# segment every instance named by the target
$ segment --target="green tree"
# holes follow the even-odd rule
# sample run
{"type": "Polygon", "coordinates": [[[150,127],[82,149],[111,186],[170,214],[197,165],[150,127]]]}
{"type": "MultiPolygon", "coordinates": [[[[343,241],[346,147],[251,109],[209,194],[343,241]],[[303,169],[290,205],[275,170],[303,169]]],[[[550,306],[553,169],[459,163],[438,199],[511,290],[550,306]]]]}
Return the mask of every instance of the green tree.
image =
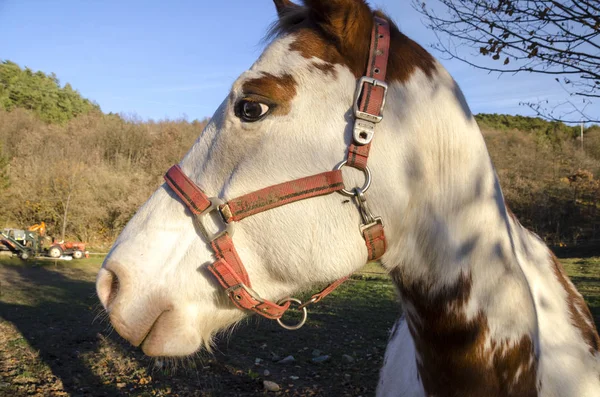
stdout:
{"type": "Polygon", "coordinates": [[[0,65],[0,107],[9,111],[15,108],[25,108],[33,111],[43,120],[50,123],[63,123],[81,114],[100,110],[98,105],[84,98],[67,83],[63,88],[55,74],[47,75],[41,71],[35,72],[28,68],[22,69],[12,61],[2,61],[0,65]]]}

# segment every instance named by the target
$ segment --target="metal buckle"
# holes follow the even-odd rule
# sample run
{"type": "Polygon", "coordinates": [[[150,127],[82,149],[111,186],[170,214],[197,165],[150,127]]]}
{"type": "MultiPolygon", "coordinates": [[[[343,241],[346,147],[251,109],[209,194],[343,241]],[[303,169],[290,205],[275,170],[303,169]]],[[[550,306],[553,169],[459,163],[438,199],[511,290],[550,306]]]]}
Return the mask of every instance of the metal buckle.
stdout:
{"type": "Polygon", "coordinates": [[[238,302],[241,301],[242,297],[241,295],[235,293],[237,290],[242,289],[246,291],[252,298],[260,303],[264,303],[264,300],[253,290],[249,287],[247,286],[243,283],[240,283],[226,289],[225,291],[228,296],[229,296],[233,295],[233,299],[238,302]]]}
{"type": "Polygon", "coordinates": [[[364,76],[359,79],[355,92],[353,110],[356,118],[368,121],[375,123],[378,123],[382,120],[383,116],[381,115],[376,115],[365,112],[359,110],[359,100],[362,93],[365,82],[374,86],[381,86],[384,90],[383,100],[379,112],[380,114],[382,113],[385,105],[388,87],[387,83],[374,78],[372,77],[364,76]]]}
{"type": "Polygon", "coordinates": [[[388,85],[384,82],[368,76],[364,76],[359,79],[357,84],[354,96],[353,110],[355,118],[356,118],[353,129],[353,140],[358,145],[365,145],[371,142],[374,134],[375,123],[379,123],[383,119],[382,113],[385,105],[388,87],[388,85]],[[365,83],[384,88],[383,100],[379,111],[379,115],[372,114],[365,112],[359,110],[359,100],[362,93],[365,83]]]}
{"type": "Polygon", "coordinates": [[[202,232],[209,242],[211,242],[222,236],[226,233],[230,236],[233,236],[235,230],[234,228],[234,224],[226,222],[220,210],[221,205],[225,204],[225,202],[219,198],[215,197],[212,197],[208,200],[212,203],[206,210],[201,213],[196,215],[195,217],[202,232]],[[206,226],[204,220],[206,216],[208,216],[217,210],[218,214],[217,219],[221,221],[221,226],[218,231],[214,233],[209,230],[206,226]]]}
{"type": "Polygon", "coordinates": [[[363,224],[359,226],[360,233],[363,234],[365,230],[370,228],[371,227],[376,225],[379,224],[383,225],[382,218],[380,217],[374,217],[373,220],[373,222],[367,224],[363,224]]]}

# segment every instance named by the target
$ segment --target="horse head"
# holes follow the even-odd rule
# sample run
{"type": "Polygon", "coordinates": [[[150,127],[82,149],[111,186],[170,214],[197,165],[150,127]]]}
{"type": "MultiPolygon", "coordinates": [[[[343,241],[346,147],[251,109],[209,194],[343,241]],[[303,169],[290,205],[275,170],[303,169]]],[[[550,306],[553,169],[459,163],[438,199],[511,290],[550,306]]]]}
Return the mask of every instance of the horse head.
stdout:
{"type": "MultiPolygon", "coordinates": [[[[246,317],[250,313],[229,300],[223,287],[228,287],[210,267],[220,255],[212,243],[216,234],[206,233],[205,228],[226,229],[246,274],[240,277],[252,283],[248,300],[255,297],[287,307],[288,302],[280,300],[316,285],[330,283],[354,272],[376,256],[363,228],[379,218],[386,228],[378,243],[388,250],[380,259],[385,266],[395,266],[414,253],[410,249],[420,238],[412,232],[424,217],[430,220],[431,208],[446,202],[444,187],[450,177],[463,180],[474,168],[491,167],[482,138],[455,82],[428,53],[398,30],[382,13],[372,11],[364,1],[352,0],[321,1],[307,0],[300,6],[285,0],[275,0],[279,19],[270,33],[271,42],[250,69],[241,74],[197,141],[176,169],[180,183],[164,183],[137,212],[119,236],[104,263],[97,280],[97,292],[117,332],[148,355],[188,355],[209,344],[213,335],[246,317]],[[316,194],[235,222],[235,231],[223,222],[223,207],[216,204],[274,185],[333,170],[337,167],[336,183],[348,193],[316,194]],[[371,90],[385,94],[384,117],[376,123],[366,120],[368,128],[375,126],[375,132],[357,129],[356,101],[371,94],[371,90]],[[359,80],[361,76],[380,73],[380,67],[369,67],[369,61],[389,50],[385,79],[359,80]],[[202,221],[197,223],[193,200],[186,202],[187,194],[195,195],[197,190],[207,198],[202,221]],[[344,161],[352,161],[348,147],[354,145],[359,156],[369,146],[368,169],[364,164],[342,167],[344,161]],[[449,124],[455,130],[473,131],[460,138],[470,144],[464,145],[447,132],[449,124]],[[446,143],[462,161],[450,162],[443,154],[446,143]],[[389,41],[389,49],[380,50],[372,40],[389,41]],[[385,34],[377,29],[378,19],[385,21],[385,34]],[[373,138],[372,147],[356,140],[373,138]],[[446,172],[447,165],[456,166],[455,173],[446,172]],[[475,156],[477,161],[463,161],[475,156]]],[[[493,171],[479,189],[493,189],[493,171]]],[[[268,191],[252,203],[271,200],[268,191]]],[[[322,189],[330,179],[314,186],[322,189]]]]}

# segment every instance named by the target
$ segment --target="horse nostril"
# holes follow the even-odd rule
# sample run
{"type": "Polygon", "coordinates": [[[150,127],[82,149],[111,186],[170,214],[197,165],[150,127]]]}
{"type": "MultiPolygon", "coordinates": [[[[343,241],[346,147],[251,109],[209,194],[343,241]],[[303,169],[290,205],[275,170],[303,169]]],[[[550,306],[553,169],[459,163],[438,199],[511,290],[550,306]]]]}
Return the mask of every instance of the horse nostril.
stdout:
{"type": "Polygon", "coordinates": [[[119,292],[120,284],[119,280],[115,272],[102,268],[98,273],[96,286],[98,297],[106,310],[114,300],[119,292]]]}

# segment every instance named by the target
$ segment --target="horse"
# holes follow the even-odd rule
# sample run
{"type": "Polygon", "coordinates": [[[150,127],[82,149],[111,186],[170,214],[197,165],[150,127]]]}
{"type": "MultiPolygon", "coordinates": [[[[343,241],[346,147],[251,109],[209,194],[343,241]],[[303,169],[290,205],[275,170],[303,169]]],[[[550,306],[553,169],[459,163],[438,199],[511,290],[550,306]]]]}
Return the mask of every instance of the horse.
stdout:
{"type": "Polygon", "coordinates": [[[399,30],[383,12],[372,10],[364,0],[304,0],[300,5],[287,0],[274,0],[279,18],[270,32],[270,43],[250,69],[242,73],[186,156],[166,173],[165,181],[126,225],[104,262],[97,278],[97,293],[117,333],[150,356],[186,356],[209,346],[214,335],[254,313],[279,321],[285,327],[296,328],[304,324],[287,324],[281,317],[292,305],[306,314],[307,306],[318,301],[369,260],[379,260],[396,285],[403,314],[392,329],[377,389],[377,396],[600,396],[600,340],[589,309],[552,252],[539,237],[525,229],[507,208],[497,176],[477,124],[458,85],[435,58],[399,30]],[[290,297],[299,291],[330,282],[330,286],[304,303],[290,297]]]}

